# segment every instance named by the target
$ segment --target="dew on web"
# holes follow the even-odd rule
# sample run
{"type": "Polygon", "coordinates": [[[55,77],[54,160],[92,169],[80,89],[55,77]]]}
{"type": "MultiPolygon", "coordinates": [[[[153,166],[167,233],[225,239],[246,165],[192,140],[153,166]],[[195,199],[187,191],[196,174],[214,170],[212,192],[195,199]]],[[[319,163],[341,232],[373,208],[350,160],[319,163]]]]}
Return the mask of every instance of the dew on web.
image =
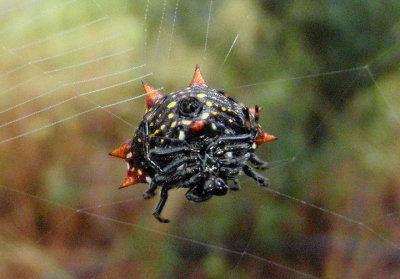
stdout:
{"type": "Polygon", "coordinates": [[[58,270],[58,278],[111,277],[140,274],[147,278],[203,276],[210,278],[288,278],[355,277],[374,271],[378,274],[395,276],[400,273],[398,199],[400,195],[398,175],[399,163],[398,134],[400,119],[396,109],[400,104],[396,90],[398,83],[398,41],[382,50],[377,57],[354,64],[344,62],[337,67],[321,67],[310,58],[301,40],[293,42],[299,47],[291,49],[287,44],[296,37],[280,33],[280,28],[294,32],[287,24],[265,14],[253,1],[116,1],[112,4],[100,0],[5,2],[0,5],[0,149],[0,242],[8,257],[0,257],[0,277],[12,277],[13,258],[32,275],[44,276],[58,270]],[[241,177],[242,190],[199,204],[186,202],[183,190],[172,191],[164,213],[173,220],[168,226],[157,223],[150,215],[159,196],[149,201],[141,197],[147,186],[142,184],[120,190],[116,189],[125,173],[124,165],[107,156],[108,152],[131,135],[143,115],[144,101],[140,80],[144,80],[159,90],[169,92],[186,86],[198,62],[209,84],[222,89],[249,106],[259,104],[264,108],[260,120],[266,130],[279,137],[281,141],[259,149],[256,153],[270,162],[270,169],[262,173],[271,179],[271,188],[260,188],[247,178],[241,177]],[[26,251],[39,262],[34,264],[21,256],[26,251]]]}

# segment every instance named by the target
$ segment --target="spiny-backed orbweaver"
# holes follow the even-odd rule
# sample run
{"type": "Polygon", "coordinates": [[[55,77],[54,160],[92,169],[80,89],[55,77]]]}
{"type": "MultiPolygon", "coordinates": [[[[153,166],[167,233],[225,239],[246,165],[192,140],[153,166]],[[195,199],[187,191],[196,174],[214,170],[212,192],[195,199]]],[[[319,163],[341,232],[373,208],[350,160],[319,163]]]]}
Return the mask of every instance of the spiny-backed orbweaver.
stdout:
{"type": "Polygon", "coordinates": [[[170,221],[160,216],[168,196],[168,191],[173,188],[187,188],[186,197],[189,201],[200,202],[208,201],[213,195],[221,196],[226,194],[228,190],[237,190],[241,188],[237,176],[243,172],[258,182],[260,186],[268,186],[268,180],[253,170],[247,163],[251,163],[258,169],[268,169],[268,163],[260,160],[254,153],[255,149],[263,143],[277,139],[263,130],[258,123],[260,110],[258,106],[250,108],[238,102],[224,92],[210,88],[204,79],[197,65],[195,73],[189,87],[165,95],[155,90],[145,83],[143,85],[146,95],[147,106],[143,119],[136,130],[134,136],[116,149],[110,155],[122,158],[128,163],[128,174],[120,189],[138,183],[149,183],[150,187],[143,195],[146,200],[155,195],[157,187],[161,187],[161,198],[153,214],[160,222],[166,223],[170,221]],[[233,181],[232,185],[228,186],[228,181],[233,181]]]}

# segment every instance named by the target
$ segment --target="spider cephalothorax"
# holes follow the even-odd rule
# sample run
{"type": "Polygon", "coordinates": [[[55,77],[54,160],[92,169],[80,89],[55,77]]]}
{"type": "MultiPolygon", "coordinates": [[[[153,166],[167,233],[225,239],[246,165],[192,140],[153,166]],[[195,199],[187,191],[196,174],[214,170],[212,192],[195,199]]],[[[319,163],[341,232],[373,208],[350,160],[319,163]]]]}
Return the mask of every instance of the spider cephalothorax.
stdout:
{"type": "Polygon", "coordinates": [[[260,108],[249,108],[230,97],[222,91],[210,88],[204,79],[197,65],[190,87],[165,95],[155,90],[148,85],[143,83],[146,94],[147,107],[143,119],[132,138],[109,154],[124,159],[128,162],[128,174],[121,188],[140,183],[150,183],[150,188],[142,195],[147,199],[155,195],[156,188],[161,186],[161,198],[153,214],[160,222],[166,222],[170,220],[162,218],[160,214],[168,196],[168,190],[175,188],[188,188],[186,195],[187,199],[196,202],[203,202],[215,195],[219,196],[227,194],[228,189],[237,191],[240,187],[237,177],[242,172],[254,179],[262,186],[268,186],[268,180],[257,173],[246,163],[251,162],[257,169],[264,169],[268,168],[268,163],[262,161],[253,153],[257,146],[268,141],[276,140],[274,136],[267,134],[258,123],[260,108]],[[228,186],[228,182],[232,181],[233,185],[228,186]]]}

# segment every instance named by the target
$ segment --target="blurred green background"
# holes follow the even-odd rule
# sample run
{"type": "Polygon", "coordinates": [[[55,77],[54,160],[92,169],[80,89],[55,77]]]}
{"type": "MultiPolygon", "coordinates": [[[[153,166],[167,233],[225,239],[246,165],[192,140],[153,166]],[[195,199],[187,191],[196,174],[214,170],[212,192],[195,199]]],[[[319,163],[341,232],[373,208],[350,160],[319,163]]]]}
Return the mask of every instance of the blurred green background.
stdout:
{"type": "Polygon", "coordinates": [[[400,110],[400,70],[400,3],[396,1],[330,1],[326,0],[296,1],[217,0],[211,1],[39,0],[3,1],[0,7],[0,278],[352,278],[400,278],[400,225],[398,206],[400,191],[400,110]],[[163,214],[173,221],[167,225],[157,223],[151,214],[158,198],[146,202],[141,196],[148,186],[141,183],[123,190],[117,190],[126,173],[124,163],[106,155],[132,135],[144,112],[144,98],[117,103],[142,94],[141,79],[167,93],[187,86],[193,74],[195,64],[199,64],[206,79],[212,87],[222,89],[249,106],[262,105],[261,125],[281,140],[261,146],[256,154],[271,162],[271,169],[262,173],[271,179],[271,189],[262,189],[245,176],[241,178],[242,190],[199,204],[189,203],[181,190],[172,191],[163,214]]]}

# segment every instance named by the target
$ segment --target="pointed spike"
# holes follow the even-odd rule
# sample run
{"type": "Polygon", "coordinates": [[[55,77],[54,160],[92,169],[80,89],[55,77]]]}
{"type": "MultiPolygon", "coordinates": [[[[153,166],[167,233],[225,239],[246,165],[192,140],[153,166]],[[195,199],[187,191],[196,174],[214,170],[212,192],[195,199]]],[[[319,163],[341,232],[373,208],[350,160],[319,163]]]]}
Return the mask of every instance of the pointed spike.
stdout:
{"type": "MultiPolygon", "coordinates": [[[[254,116],[256,113],[256,108],[254,107],[250,108],[249,107],[250,114],[251,112],[254,116]]],[[[258,111],[259,113],[263,110],[262,109],[261,107],[258,107],[258,111]]]]}
{"type": "Polygon", "coordinates": [[[128,172],[127,176],[124,181],[121,185],[120,188],[124,188],[138,183],[147,183],[146,178],[146,174],[141,170],[134,167],[132,167],[128,172]]]}
{"type": "Polygon", "coordinates": [[[109,153],[110,156],[112,156],[124,159],[132,159],[134,157],[134,153],[131,153],[131,156],[128,156],[130,158],[126,158],[128,153],[130,153],[131,143],[132,145],[132,139],[130,139],[126,141],[118,148],[109,153]]]}
{"type": "Polygon", "coordinates": [[[190,87],[199,86],[205,87],[209,87],[202,74],[198,65],[196,65],[195,72],[192,80],[190,84],[190,87]]]}
{"type": "Polygon", "coordinates": [[[150,86],[144,82],[142,80],[142,83],[144,90],[146,94],[146,108],[149,109],[153,106],[156,101],[164,96],[165,95],[161,93],[154,89],[150,86]]]}
{"type": "Polygon", "coordinates": [[[256,145],[260,145],[266,142],[273,141],[277,139],[278,138],[266,132],[260,127],[258,130],[258,132],[256,138],[256,145]]]}
{"type": "Polygon", "coordinates": [[[258,123],[259,121],[259,115],[260,111],[258,105],[256,105],[255,108],[255,115],[254,113],[255,117],[255,123],[258,123]]]}
{"type": "Polygon", "coordinates": [[[128,172],[128,176],[125,179],[123,183],[121,184],[120,189],[123,188],[139,183],[138,182],[136,178],[133,174],[129,174],[128,172]]]}
{"type": "Polygon", "coordinates": [[[249,109],[250,113],[254,115],[255,113],[255,109],[256,108],[252,107],[250,108],[249,109]]]}

